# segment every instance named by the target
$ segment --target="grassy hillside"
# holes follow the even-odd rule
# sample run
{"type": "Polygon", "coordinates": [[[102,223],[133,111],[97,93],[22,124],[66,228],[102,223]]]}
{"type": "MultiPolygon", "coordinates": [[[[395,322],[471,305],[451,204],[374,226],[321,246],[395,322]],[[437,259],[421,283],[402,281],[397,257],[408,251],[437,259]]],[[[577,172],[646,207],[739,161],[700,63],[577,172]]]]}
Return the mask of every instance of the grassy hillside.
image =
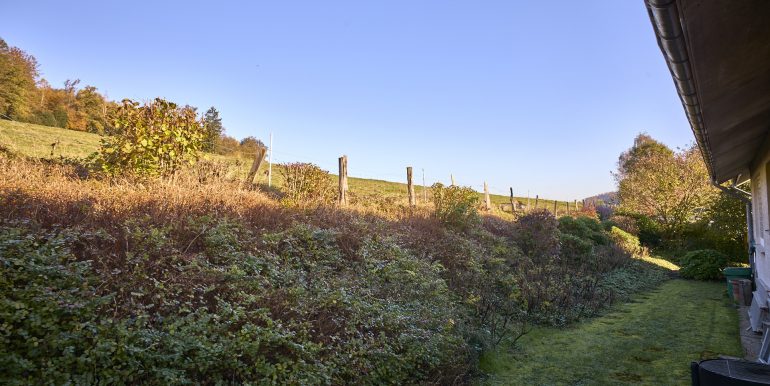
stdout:
{"type": "MultiPolygon", "coordinates": [[[[0,120],[0,145],[5,147],[14,152],[34,157],[47,158],[51,157],[53,143],[57,143],[54,153],[54,157],[84,157],[96,151],[100,143],[100,136],[96,134],[64,129],[5,120],[0,120]]],[[[407,191],[407,185],[403,183],[357,177],[350,177],[349,182],[349,190],[363,199],[374,196],[395,198],[400,201],[406,201],[407,191]]],[[[213,160],[226,162],[234,165],[242,176],[246,176],[252,160],[237,156],[222,156],[208,153],[205,158],[213,160]]],[[[494,207],[510,202],[510,197],[492,194],[490,198],[494,207]]],[[[273,183],[280,188],[283,182],[279,165],[275,165],[273,171],[273,183]]],[[[257,178],[260,183],[266,183],[267,163],[261,167],[257,178]]],[[[538,206],[553,210],[554,200],[540,199],[538,206]]],[[[560,213],[564,213],[570,203],[560,201],[557,205],[560,213]]],[[[420,202],[422,197],[422,187],[417,187],[416,192],[420,202]]],[[[519,201],[526,204],[526,197],[516,197],[519,201]]],[[[534,197],[529,201],[533,207],[535,203],[534,197]]]]}
{"type": "Polygon", "coordinates": [[[12,151],[35,157],[47,158],[51,156],[52,144],[58,142],[54,155],[68,157],[84,157],[96,151],[100,145],[99,136],[95,134],[77,131],[5,120],[0,120],[0,144],[12,151]]]}

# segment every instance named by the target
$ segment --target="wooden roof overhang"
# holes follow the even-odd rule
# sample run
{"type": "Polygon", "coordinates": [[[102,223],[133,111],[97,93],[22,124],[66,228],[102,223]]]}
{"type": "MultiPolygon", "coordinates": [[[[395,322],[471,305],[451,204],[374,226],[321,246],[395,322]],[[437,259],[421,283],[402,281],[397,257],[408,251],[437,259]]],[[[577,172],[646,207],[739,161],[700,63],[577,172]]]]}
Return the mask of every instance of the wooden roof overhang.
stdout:
{"type": "Polygon", "coordinates": [[[762,148],[770,148],[770,144],[762,144],[767,140],[770,127],[770,0],[645,0],[657,40],[670,71],[697,142],[714,182],[721,183],[728,180],[743,181],[749,178],[749,170],[762,148]]]}

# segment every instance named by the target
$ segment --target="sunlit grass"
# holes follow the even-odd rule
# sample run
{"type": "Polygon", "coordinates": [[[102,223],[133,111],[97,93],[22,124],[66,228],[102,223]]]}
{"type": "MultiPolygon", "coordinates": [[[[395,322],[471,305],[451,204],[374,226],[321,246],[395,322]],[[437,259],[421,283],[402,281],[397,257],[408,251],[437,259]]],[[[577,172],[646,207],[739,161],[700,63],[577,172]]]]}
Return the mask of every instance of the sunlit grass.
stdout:
{"type": "Polygon", "coordinates": [[[50,157],[52,149],[51,144],[58,142],[53,156],[78,157],[84,157],[99,149],[100,137],[95,134],[77,131],[5,120],[0,120],[0,144],[15,152],[33,157],[44,158],[50,157]]]}
{"type": "Polygon", "coordinates": [[[605,315],[566,329],[537,328],[520,340],[516,348],[502,347],[496,352],[485,355],[481,362],[482,370],[491,374],[484,383],[498,385],[622,385],[626,384],[665,385],[690,385],[689,366],[691,361],[714,357],[720,354],[742,356],[738,330],[738,314],[727,301],[722,283],[689,281],[677,279],[665,282],[656,290],[636,296],[634,301],[622,305],[605,315]]]}
{"type": "Polygon", "coordinates": [[[673,271],[677,271],[681,268],[670,261],[660,258],[652,256],[642,256],[637,258],[648,263],[673,271]]]}

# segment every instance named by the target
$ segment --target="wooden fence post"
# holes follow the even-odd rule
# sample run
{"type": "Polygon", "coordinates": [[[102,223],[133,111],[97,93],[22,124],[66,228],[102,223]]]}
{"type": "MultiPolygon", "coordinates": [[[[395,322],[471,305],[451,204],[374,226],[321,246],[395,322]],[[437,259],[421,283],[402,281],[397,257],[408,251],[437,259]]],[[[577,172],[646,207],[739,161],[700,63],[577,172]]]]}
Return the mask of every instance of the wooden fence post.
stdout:
{"type": "Polygon", "coordinates": [[[557,200],[554,200],[554,209],[553,214],[554,212],[554,217],[558,217],[558,210],[557,206],[558,202],[557,200]]]}
{"type": "Polygon", "coordinates": [[[347,182],[347,157],[348,156],[344,155],[339,158],[339,203],[342,207],[348,204],[347,196],[348,185],[347,182]]]}
{"type": "Polygon", "coordinates": [[[577,199],[575,199],[574,202],[574,209],[577,213],[578,210],[578,206],[577,199]]]}
{"type": "Polygon", "coordinates": [[[244,183],[244,187],[249,187],[252,183],[262,162],[265,157],[266,151],[267,149],[264,147],[257,147],[255,158],[251,168],[244,183]]]}
{"type": "Polygon", "coordinates": [[[512,214],[516,212],[516,211],[513,188],[511,186],[510,189],[510,194],[511,210],[512,214]]]}
{"type": "Polygon", "coordinates": [[[407,174],[407,182],[409,201],[409,205],[413,207],[416,205],[416,201],[415,194],[412,177],[412,171],[413,171],[411,166],[410,166],[406,168],[407,174]]]}
{"type": "Polygon", "coordinates": [[[539,200],[539,195],[536,195],[535,200],[535,204],[534,208],[536,209],[538,208],[539,200]]]}
{"type": "Polygon", "coordinates": [[[487,183],[484,180],[484,196],[485,210],[490,212],[491,208],[491,204],[489,192],[487,183]]]}

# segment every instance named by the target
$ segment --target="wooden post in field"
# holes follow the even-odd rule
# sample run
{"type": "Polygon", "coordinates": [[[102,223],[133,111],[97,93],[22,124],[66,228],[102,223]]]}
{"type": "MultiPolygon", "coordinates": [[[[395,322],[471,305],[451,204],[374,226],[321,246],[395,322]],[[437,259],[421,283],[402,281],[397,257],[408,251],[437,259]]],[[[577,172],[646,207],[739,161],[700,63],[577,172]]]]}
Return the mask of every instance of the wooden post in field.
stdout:
{"type": "Polygon", "coordinates": [[[570,206],[568,201],[565,201],[566,213],[568,215],[570,215],[570,206]]]}
{"type": "Polygon", "coordinates": [[[51,147],[51,151],[50,156],[53,157],[55,152],[56,147],[60,144],[60,141],[57,137],[57,140],[50,145],[51,147]]]}
{"type": "Polygon", "coordinates": [[[512,214],[516,212],[516,211],[513,188],[511,186],[510,189],[510,196],[511,208],[511,212],[512,214]]]}
{"type": "Polygon", "coordinates": [[[347,156],[343,155],[342,157],[339,157],[339,205],[344,206],[348,204],[347,195],[348,186],[347,179],[347,156]]]}
{"type": "Polygon", "coordinates": [[[487,183],[484,180],[484,196],[485,210],[490,212],[491,208],[491,204],[489,192],[487,183]]]}
{"type": "Polygon", "coordinates": [[[574,203],[574,209],[576,213],[578,210],[577,198],[576,200],[575,198],[574,203]]]}
{"type": "Polygon", "coordinates": [[[411,166],[410,166],[406,168],[407,172],[407,182],[409,201],[409,205],[413,207],[416,205],[416,201],[414,188],[412,178],[412,171],[413,171],[411,166]]]}
{"type": "Polygon", "coordinates": [[[535,200],[535,204],[534,208],[536,209],[538,208],[539,200],[539,195],[536,195],[535,200]]]}
{"type": "Polygon", "coordinates": [[[451,185],[451,186],[455,186],[455,180],[452,173],[451,175],[450,173],[451,185]]]}
{"type": "Polygon", "coordinates": [[[556,200],[554,200],[554,209],[553,211],[554,217],[558,217],[558,207],[557,209],[558,201],[556,200]]]}
{"type": "Polygon", "coordinates": [[[266,151],[267,149],[264,147],[257,147],[255,158],[251,168],[244,183],[244,187],[247,187],[254,183],[254,179],[261,164],[265,157],[266,151]]]}
{"type": "Polygon", "coordinates": [[[582,204],[581,208],[584,209],[585,209],[585,203],[586,205],[585,199],[582,200],[582,204]]]}

